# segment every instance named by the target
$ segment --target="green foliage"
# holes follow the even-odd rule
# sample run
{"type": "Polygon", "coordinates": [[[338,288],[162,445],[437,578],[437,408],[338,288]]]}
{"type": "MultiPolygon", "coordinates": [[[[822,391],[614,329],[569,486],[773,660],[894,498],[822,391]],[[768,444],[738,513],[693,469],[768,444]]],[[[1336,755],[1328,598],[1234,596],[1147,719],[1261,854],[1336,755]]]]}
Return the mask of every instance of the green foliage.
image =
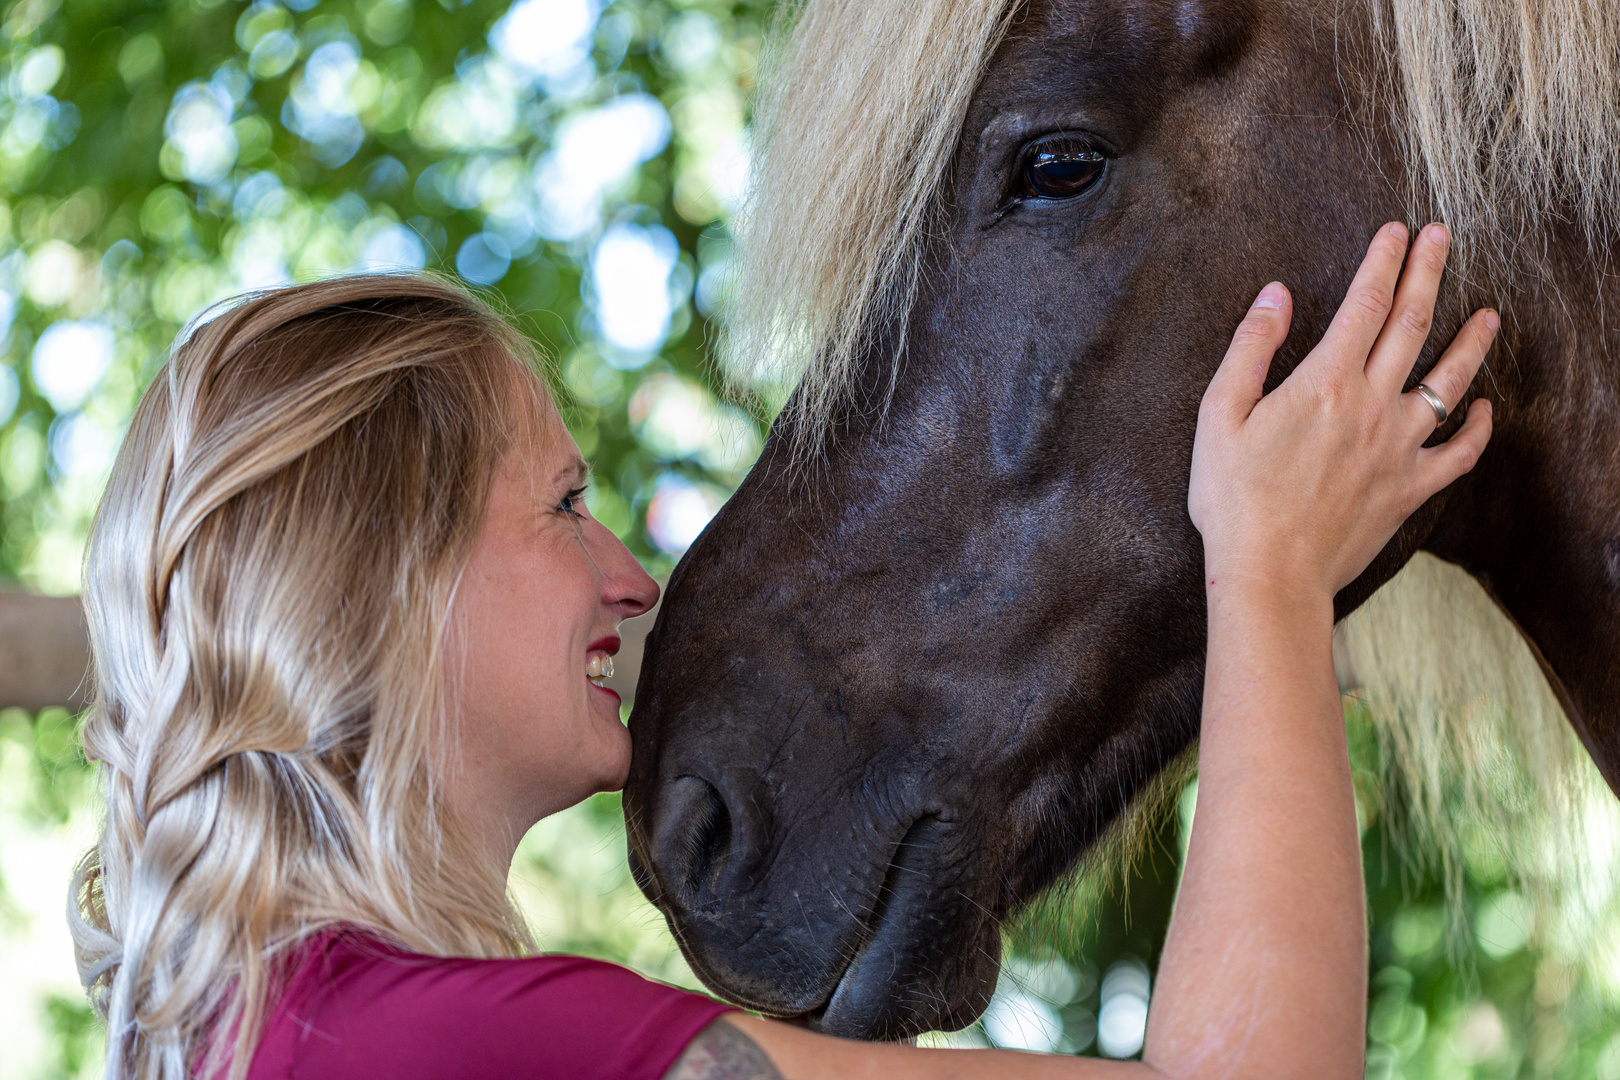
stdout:
{"type": "MultiPolygon", "coordinates": [[[[1368,1080],[1443,1080],[1523,1077],[1620,1080],[1620,973],[1614,966],[1615,915],[1575,933],[1551,896],[1531,901],[1523,883],[1509,880],[1501,853],[1486,836],[1467,847],[1460,905],[1449,902],[1444,867],[1412,858],[1402,845],[1400,810],[1376,780],[1382,773],[1373,718],[1363,705],[1347,702],[1347,727],[1362,835],[1370,934],[1368,1080]]],[[[1192,821],[1195,780],[1134,865],[1128,879],[1112,892],[1078,891],[1086,899],[1065,926],[1048,919],[1017,924],[1007,944],[1014,958],[1060,959],[1080,976],[1074,996],[1058,1004],[1068,1044],[1093,1055],[1100,997],[1098,973],[1140,959],[1157,968],[1192,821]]],[[[986,1041],[982,1023],[966,1039],[986,1041]]],[[[1009,995],[1019,987],[1004,984],[997,995],[1009,995]]]]}
{"type": "Polygon", "coordinates": [[[1509,878],[1500,850],[1488,836],[1475,835],[1465,851],[1460,905],[1449,903],[1444,869],[1436,865],[1415,865],[1395,840],[1398,822],[1382,820],[1368,778],[1380,774],[1369,714],[1352,708],[1349,717],[1359,803],[1368,826],[1362,835],[1370,924],[1369,1079],[1464,1077],[1620,1078],[1620,987],[1615,981],[1612,910],[1606,920],[1572,933],[1568,913],[1557,910],[1560,901],[1573,906],[1578,899],[1552,891],[1542,895],[1509,878]]]}
{"type": "Polygon", "coordinates": [[[75,591],[78,550],[118,433],[176,332],[208,305],[248,287],[366,267],[425,264],[485,282],[551,356],[576,435],[598,470],[597,504],[638,553],[667,569],[669,559],[642,527],[661,478],[712,508],[739,478],[759,446],[759,424],[711,393],[704,349],[728,250],[724,220],[734,187],[766,0],[617,0],[598,13],[596,0],[509,6],[508,0],[287,0],[173,0],[15,0],[0,29],[0,332],[7,331],[0,394],[0,574],[54,591],[75,591]],[[628,351],[606,333],[589,266],[599,241],[617,225],[661,252],[668,331],[628,351]],[[570,28],[584,31],[577,55],[555,55],[570,28]]]}
{"type": "Polygon", "coordinates": [[[30,764],[23,804],[30,819],[38,824],[66,824],[74,809],[87,801],[91,785],[91,773],[78,740],[76,718],[62,708],[45,709],[33,717],[19,709],[0,710],[0,737],[24,749],[30,764]]]}
{"type": "Polygon", "coordinates": [[[32,716],[18,709],[0,710],[0,1047],[0,1074],[8,1078],[58,1078],[99,1075],[100,1034],[78,985],[63,913],[72,866],[90,839],[93,776],[75,742],[75,718],[57,708],[32,716]]]}
{"type": "Polygon", "coordinates": [[[68,1080],[75,1077],[99,1075],[103,1041],[98,1023],[87,1001],[82,997],[52,996],[45,1001],[44,1010],[54,1051],[54,1060],[50,1061],[43,1075],[44,1080],[68,1080]]]}

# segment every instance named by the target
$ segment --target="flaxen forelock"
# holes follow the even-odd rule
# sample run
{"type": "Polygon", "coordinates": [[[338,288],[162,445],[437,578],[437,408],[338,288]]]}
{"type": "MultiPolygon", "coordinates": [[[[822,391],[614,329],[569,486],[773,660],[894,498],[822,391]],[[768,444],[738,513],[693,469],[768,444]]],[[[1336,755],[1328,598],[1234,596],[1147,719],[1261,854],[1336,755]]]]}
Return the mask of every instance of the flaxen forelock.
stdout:
{"type": "Polygon", "coordinates": [[[898,324],[913,302],[925,225],[980,75],[1016,8],[1005,0],[923,0],[903,4],[857,0],[814,0],[788,13],[781,46],[772,53],[758,111],[755,183],[738,222],[739,260],[729,301],[725,350],[728,369],[748,382],[803,378],[789,406],[801,454],[816,447],[833,411],[847,398],[855,360],[873,329],[898,324]]]}

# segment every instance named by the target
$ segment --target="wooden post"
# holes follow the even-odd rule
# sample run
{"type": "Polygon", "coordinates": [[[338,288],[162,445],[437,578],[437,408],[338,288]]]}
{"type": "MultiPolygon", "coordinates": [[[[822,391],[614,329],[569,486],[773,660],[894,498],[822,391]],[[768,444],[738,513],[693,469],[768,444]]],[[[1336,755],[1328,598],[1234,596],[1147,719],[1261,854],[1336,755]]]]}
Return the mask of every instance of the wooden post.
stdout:
{"type": "Polygon", "coordinates": [[[48,597],[16,592],[0,592],[0,707],[19,707],[32,711],[56,705],[76,711],[85,706],[89,657],[87,631],[81,604],[76,597],[48,597]]]}
{"type": "MultiPolygon", "coordinates": [[[[57,705],[75,711],[85,707],[89,658],[87,632],[81,604],[76,597],[46,597],[17,592],[0,592],[0,708],[19,707],[32,711],[57,705]]],[[[640,668],[644,640],[657,612],[626,622],[621,628],[622,648],[615,661],[615,673],[609,684],[627,701],[632,701],[640,668]]]]}

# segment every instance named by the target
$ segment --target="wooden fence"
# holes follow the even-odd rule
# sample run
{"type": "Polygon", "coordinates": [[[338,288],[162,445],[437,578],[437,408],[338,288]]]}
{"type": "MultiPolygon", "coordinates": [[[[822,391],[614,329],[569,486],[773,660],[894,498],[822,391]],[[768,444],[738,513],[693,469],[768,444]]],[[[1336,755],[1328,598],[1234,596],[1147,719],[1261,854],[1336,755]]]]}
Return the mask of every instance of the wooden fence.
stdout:
{"type": "MultiPolygon", "coordinates": [[[[19,707],[32,711],[57,705],[76,711],[84,707],[89,659],[87,633],[81,604],[76,597],[49,597],[17,592],[0,592],[0,708],[19,707]]],[[[657,612],[624,623],[621,628],[623,643],[609,684],[627,701],[632,699],[641,661],[644,638],[657,612]]]]}
{"type": "Polygon", "coordinates": [[[84,706],[89,656],[85,622],[79,600],[74,597],[48,597],[15,592],[0,592],[0,707],[20,707],[34,711],[53,705],[76,710],[84,706]]]}

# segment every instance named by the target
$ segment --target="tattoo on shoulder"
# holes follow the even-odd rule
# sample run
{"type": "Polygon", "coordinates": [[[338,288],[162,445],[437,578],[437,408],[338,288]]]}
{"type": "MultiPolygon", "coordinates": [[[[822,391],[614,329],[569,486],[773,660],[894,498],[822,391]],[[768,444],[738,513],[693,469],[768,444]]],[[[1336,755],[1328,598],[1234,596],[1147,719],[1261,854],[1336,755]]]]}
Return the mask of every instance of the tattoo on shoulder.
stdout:
{"type": "Polygon", "coordinates": [[[755,1042],[734,1025],[723,1020],[717,1020],[711,1023],[690,1042],[681,1056],[665,1075],[664,1080],[782,1080],[782,1075],[755,1042]]]}

